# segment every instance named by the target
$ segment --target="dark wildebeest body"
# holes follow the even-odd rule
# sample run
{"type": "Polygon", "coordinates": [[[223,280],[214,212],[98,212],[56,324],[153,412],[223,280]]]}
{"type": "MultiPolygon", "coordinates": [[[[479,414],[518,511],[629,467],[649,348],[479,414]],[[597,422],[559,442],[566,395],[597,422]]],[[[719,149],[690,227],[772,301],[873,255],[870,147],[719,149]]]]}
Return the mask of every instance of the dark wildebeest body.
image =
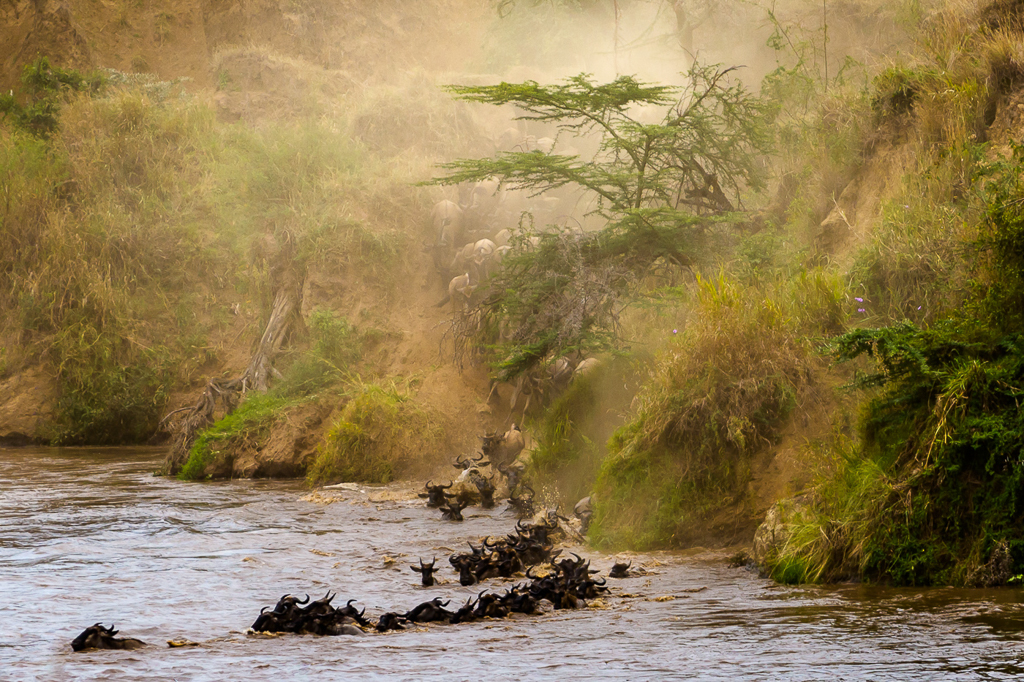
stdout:
{"type": "Polygon", "coordinates": [[[76,652],[88,649],[133,650],[148,646],[145,642],[134,638],[116,638],[115,636],[119,631],[114,629],[113,625],[109,628],[105,628],[100,622],[86,629],[71,642],[72,649],[76,652]]]}
{"type": "Polygon", "coordinates": [[[631,563],[616,562],[610,571],[609,576],[610,577],[618,579],[623,579],[629,577],[629,568],[631,567],[631,563]]]}
{"type": "Polygon", "coordinates": [[[432,485],[432,481],[428,481],[425,485],[427,493],[420,493],[419,497],[427,499],[427,508],[437,508],[447,503],[447,499],[445,491],[453,486],[451,481],[447,486],[441,485],[432,485]]]}
{"type": "Polygon", "coordinates": [[[453,614],[444,608],[450,601],[442,602],[441,598],[436,598],[432,600],[421,604],[410,611],[406,613],[403,617],[412,622],[449,622],[453,614]]]}

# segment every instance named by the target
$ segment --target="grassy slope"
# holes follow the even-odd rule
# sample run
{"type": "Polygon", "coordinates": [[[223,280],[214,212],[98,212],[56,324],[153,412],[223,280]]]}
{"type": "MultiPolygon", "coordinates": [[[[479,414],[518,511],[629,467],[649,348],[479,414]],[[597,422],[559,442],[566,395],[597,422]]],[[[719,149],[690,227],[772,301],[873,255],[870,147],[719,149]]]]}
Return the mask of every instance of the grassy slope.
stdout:
{"type": "Polygon", "coordinates": [[[766,548],[763,567],[781,581],[810,581],[857,577],[900,584],[996,585],[1016,581],[1024,570],[1021,529],[1019,454],[1024,440],[1016,396],[1020,382],[1020,238],[1017,208],[1021,155],[1010,156],[1006,143],[1019,135],[1020,124],[1014,110],[1020,100],[1024,27],[1015,4],[994,2],[979,10],[954,6],[934,15],[922,26],[916,60],[886,70],[874,81],[874,121],[914,159],[907,175],[895,183],[870,239],[857,255],[851,272],[858,282],[865,320],[836,344],[841,357],[871,356],[879,365],[863,364],[868,385],[857,440],[838,439],[824,457],[818,486],[804,502],[786,507],[784,541],[766,548]]]}

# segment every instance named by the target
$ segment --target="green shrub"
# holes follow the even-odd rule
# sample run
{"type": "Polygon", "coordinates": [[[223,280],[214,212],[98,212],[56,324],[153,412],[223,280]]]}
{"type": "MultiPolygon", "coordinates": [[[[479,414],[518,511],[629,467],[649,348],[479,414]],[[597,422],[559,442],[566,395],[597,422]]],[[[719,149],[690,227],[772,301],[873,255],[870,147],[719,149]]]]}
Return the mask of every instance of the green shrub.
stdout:
{"type": "Polygon", "coordinates": [[[178,474],[180,480],[201,480],[207,477],[208,467],[215,462],[222,450],[230,450],[244,443],[262,443],[268,436],[271,428],[286,408],[296,404],[296,401],[277,394],[249,394],[238,408],[203,431],[196,440],[190,452],[189,458],[178,474]]]}
{"type": "Polygon", "coordinates": [[[357,481],[371,483],[386,483],[415,469],[427,453],[437,450],[443,441],[443,429],[434,416],[416,405],[407,393],[395,385],[358,384],[353,387],[351,398],[327,433],[307,474],[307,480],[311,485],[341,481],[357,481]]]}
{"type": "Polygon", "coordinates": [[[796,336],[797,321],[776,298],[765,297],[759,288],[745,288],[721,275],[715,279],[698,279],[699,301],[689,325],[656,365],[655,373],[638,394],[630,420],[612,438],[595,489],[598,504],[590,537],[598,546],[648,548],[684,545],[700,538],[702,525],[718,510],[739,500],[745,492],[751,456],[774,442],[808,380],[813,358],[809,344],[796,336]]]}
{"type": "Polygon", "coordinates": [[[862,445],[840,463],[819,489],[811,509],[794,524],[793,539],[780,555],[769,561],[769,570],[793,579],[817,579],[852,574],[879,581],[908,585],[1002,585],[1024,570],[1024,538],[1020,532],[1024,512],[1024,422],[1019,405],[1024,376],[1024,220],[1019,198],[1024,176],[1024,147],[1015,146],[1012,159],[992,163],[983,169],[986,212],[972,272],[976,285],[964,304],[925,328],[906,322],[880,328],[854,330],[839,338],[834,349],[840,360],[866,355],[876,362],[876,370],[859,377],[858,385],[875,390],[862,419],[862,445]],[[795,565],[806,566],[803,575],[793,571],[795,565]]]}

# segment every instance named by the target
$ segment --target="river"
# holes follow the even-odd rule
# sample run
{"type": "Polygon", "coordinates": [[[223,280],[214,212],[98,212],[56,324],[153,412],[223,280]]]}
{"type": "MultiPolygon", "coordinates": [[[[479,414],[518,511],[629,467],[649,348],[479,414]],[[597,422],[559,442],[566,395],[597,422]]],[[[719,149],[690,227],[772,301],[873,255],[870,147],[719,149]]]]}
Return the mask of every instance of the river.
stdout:
{"type": "MultiPolygon", "coordinates": [[[[453,606],[483,588],[502,589],[502,580],[463,589],[446,558],[481,536],[511,531],[512,517],[471,507],[463,523],[444,522],[400,485],[331,491],[338,501],[311,500],[300,482],[252,481],[188,484],[151,475],[164,453],[150,449],[0,449],[0,680],[237,680],[374,679],[458,680],[598,679],[635,680],[1024,680],[1024,607],[1019,590],[890,589],[866,586],[792,587],[776,585],[745,569],[730,568],[715,552],[653,553],[634,557],[650,574],[610,582],[612,595],[586,609],[356,637],[248,636],[244,633],[263,606],[272,606],[285,592],[321,597],[329,589],[338,593],[337,604],[353,599],[373,617],[385,610],[406,610],[437,595],[453,599],[453,606]],[[155,645],[138,651],[72,652],[68,643],[85,627],[99,621],[155,645]],[[407,565],[437,556],[444,584],[425,589],[407,565]],[[186,637],[200,646],[169,649],[166,640],[186,637]]],[[[612,557],[578,548],[597,568],[608,569],[612,557]]]]}

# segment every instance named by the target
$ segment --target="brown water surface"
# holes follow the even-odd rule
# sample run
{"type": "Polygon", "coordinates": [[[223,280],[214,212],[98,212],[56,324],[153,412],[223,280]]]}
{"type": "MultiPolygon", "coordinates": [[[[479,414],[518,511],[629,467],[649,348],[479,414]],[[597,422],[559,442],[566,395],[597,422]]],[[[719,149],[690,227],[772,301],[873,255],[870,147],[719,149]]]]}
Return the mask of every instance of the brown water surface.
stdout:
{"type": "MultiPolygon", "coordinates": [[[[1020,591],[902,590],[852,586],[817,588],[777,586],[743,569],[728,569],[716,554],[658,554],[637,557],[653,574],[614,582],[613,596],[591,609],[361,637],[245,636],[260,609],[287,593],[339,592],[336,604],[355,598],[374,617],[384,610],[404,611],[437,595],[460,601],[484,588],[502,589],[501,580],[463,589],[446,563],[447,555],[483,535],[508,532],[512,518],[472,507],[464,524],[444,522],[418,500],[376,502],[402,487],[331,491],[345,499],[326,505],[299,499],[308,493],[300,483],[247,481],[191,485],[152,476],[164,453],[137,449],[0,450],[0,680],[293,680],[318,679],[516,680],[529,679],[854,680],[1024,680],[1024,610],[1020,591]],[[97,620],[155,645],[139,651],[72,653],[68,642],[97,620]],[[407,564],[437,556],[445,584],[423,589],[407,564]],[[164,641],[182,637],[201,643],[199,647],[170,649],[164,641]]],[[[602,570],[610,566],[610,557],[582,550],[602,570]]]]}

